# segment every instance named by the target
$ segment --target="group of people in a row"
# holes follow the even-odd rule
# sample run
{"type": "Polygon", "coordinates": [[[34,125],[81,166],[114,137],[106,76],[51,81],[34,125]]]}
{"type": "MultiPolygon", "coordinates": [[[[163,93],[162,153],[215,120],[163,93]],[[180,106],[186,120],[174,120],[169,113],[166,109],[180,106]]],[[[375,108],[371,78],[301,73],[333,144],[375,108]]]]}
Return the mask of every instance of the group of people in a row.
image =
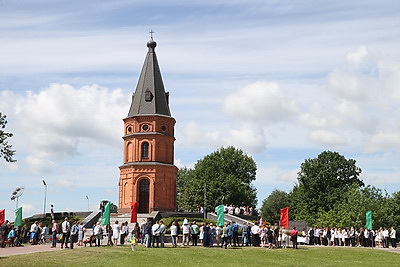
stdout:
{"type": "Polygon", "coordinates": [[[385,227],[381,227],[377,230],[368,229],[364,228],[356,229],[355,227],[347,228],[323,228],[317,227],[311,228],[306,232],[304,228],[302,235],[308,239],[310,245],[337,246],[348,246],[390,248],[388,247],[397,248],[396,230],[392,225],[389,229],[385,227]]]}
{"type": "MultiPolygon", "coordinates": [[[[253,208],[254,207],[246,206],[241,206],[225,205],[224,208],[224,212],[225,214],[236,215],[243,215],[250,216],[254,215],[253,208]]],[[[204,213],[204,209],[205,208],[201,207],[197,210],[201,213],[204,213]]]]}
{"type": "MultiPolygon", "coordinates": [[[[210,247],[215,246],[227,248],[232,246],[236,247],[243,246],[257,246],[273,248],[276,247],[282,247],[286,248],[293,230],[289,231],[276,225],[275,226],[257,225],[251,226],[245,223],[240,227],[236,222],[225,222],[223,226],[214,225],[213,223],[203,223],[200,225],[195,221],[190,222],[185,218],[181,226],[178,221],[174,221],[170,227],[171,241],[173,247],[178,247],[178,237],[181,236],[181,246],[196,246],[199,244],[205,247],[210,247]]],[[[165,241],[165,233],[167,228],[162,221],[154,223],[143,221],[141,225],[141,231],[138,237],[142,244],[149,248],[152,247],[159,247],[158,244],[160,242],[163,248],[165,241]]],[[[297,229],[295,234],[297,237],[297,229]]]]}

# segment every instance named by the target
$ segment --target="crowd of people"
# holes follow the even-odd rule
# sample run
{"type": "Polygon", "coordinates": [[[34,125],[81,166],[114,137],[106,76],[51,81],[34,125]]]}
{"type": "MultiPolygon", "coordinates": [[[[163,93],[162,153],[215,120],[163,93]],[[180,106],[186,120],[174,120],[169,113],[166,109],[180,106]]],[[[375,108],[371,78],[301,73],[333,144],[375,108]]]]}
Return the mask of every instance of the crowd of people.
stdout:
{"type": "Polygon", "coordinates": [[[82,222],[70,221],[66,217],[60,224],[53,220],[51,228],[37,221],[33,223],[29,228],[25,225],[19,230],[6,220],[0,227],[1,246],[21,246],[28,241],[31,245],[44,244],[51,241],[51,248],[56,248],[58,242],[61,248],[74,248],[74,243],[78,246],[94,245],[101,246],[105,237],[109,246],[131,244],[133,251],[138,242],[148,248],[163,248],[167,242],[171,242],[173,247],[181,246],[185,247],[190,246],[219,247],[224,248],[246,246],[273,248],[286,248],[290,246],[297,249],[297,243],[320,246],[339,246],[393,248],[397,247],[396,231],[394,227],[388,228],[382,227],[375,231],[362,228],[358,229],[352,228],[326,228],[312,227],[298,232],[295,226],[291,229],[286,229],[277,225],[256,224],[252,225],[245,223],[241,226],[235,222],[225,222],[223,226],[218,226],[211,223],[203,223],[199,224],[195,221],[190,222],[185,218],[181,224],[177,220],[172,222],[171,226],[167,227],[162,220],[155,222],[143,220],[141,224],[135,223],[131,230],[127,221],[121,223],[117,221],[104,227],[99,222],[92,227],[92,232],[85,239],[85,229],[82,222]],[[168,229],[171,235],[166,235],[168,229]]]}
{"type": "Polygon", "coordinates": [[[355,227],[347,228],[318,228],[320,227],[311,228],[307,231],[303,230],[302,235],[307,238],[306,240],[310,245],[331,246],[373,247],[386,248],[392,247],[393,248],[397,248],[396,230],[393,226],[389,228],[381,227],[377,230],[363,228],[357,229],[355,227]]]}

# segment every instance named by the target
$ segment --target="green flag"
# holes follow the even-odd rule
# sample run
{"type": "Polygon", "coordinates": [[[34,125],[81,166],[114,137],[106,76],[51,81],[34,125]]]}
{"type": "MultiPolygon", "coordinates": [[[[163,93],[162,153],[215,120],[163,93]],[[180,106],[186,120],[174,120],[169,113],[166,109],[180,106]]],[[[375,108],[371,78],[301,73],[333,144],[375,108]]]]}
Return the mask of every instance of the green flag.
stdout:
{"type": "Polygon", "coordinates": [[[367,211],[366,214],[366,227],[368,230],[372,230],[372,211],[367,211]]]}
{"type": "Polygon", "coordinates": [[[15,212],[15,220],[14,225],[17,226],[22,226],[22,207],[20,207],[16,209],[15,212]]]}
{"type": "Polygon", "coordinates": [[[217,226],[221,226],[221,228],[224,224],[224,205],[220,205],[216,207],[217,219],[217,226]]]}
{"type": "Polygon", "coordinates": [[[110,207],[111,203],[110,201],[108,202],[107,203],[104,208],[104,211],[102,215],[101,225],[106,225],[110,224],[110,207]]]}

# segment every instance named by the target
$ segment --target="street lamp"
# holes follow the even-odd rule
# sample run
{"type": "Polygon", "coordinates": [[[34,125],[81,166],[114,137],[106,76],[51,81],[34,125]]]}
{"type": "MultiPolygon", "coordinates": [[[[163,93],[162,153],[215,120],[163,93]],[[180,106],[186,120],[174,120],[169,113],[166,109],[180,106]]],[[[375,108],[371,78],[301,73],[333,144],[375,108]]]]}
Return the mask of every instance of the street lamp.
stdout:
{"type": "Polygon", "coordinates": [[[46,217],[46,211],[45,213],[46,208],[46,204],[47,190],[47,185],[45,181],[46,180],[42,180],[45,187],[44,202],[44,217],[46,217]]]}
{"type": "Polygon", "coordinates": [[[86,196],[88,204],[88,213],[89,211],[89,198],[87,194],[86,196]]]}
{"type": "Polygon", "coordinates": [[[18,187],[13,191],[10,199],[15,201],[16,199],[16,208],[18,208],[18,198],[22,195],[24,191],[24,187],[23,186],[19,186],[21,187],[18,187]]]}

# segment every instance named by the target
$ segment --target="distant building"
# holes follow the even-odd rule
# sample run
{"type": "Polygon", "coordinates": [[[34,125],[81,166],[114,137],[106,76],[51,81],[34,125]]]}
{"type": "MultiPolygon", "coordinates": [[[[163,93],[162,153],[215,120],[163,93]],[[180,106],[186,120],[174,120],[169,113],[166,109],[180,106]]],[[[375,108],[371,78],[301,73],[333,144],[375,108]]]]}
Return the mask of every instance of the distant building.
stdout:
{"type": "Polygon", "coordinates": [[[120,168],[119,197],[119,212],[129,212],[131,203],[138,201],[138,213],[148,213],[152,211],[174,211],[176,207],[176,178],[178,169],[174,164],[174,126],[176,121],[171,115],[169,107],[169,94],[165,92],[162,78],[155,51],[156,43],[153,38],[147,43],[148,51],[145,60],[132,101],[128,115],[124,120],[124,153],[123,157],[124,163],[120,168]]]}

